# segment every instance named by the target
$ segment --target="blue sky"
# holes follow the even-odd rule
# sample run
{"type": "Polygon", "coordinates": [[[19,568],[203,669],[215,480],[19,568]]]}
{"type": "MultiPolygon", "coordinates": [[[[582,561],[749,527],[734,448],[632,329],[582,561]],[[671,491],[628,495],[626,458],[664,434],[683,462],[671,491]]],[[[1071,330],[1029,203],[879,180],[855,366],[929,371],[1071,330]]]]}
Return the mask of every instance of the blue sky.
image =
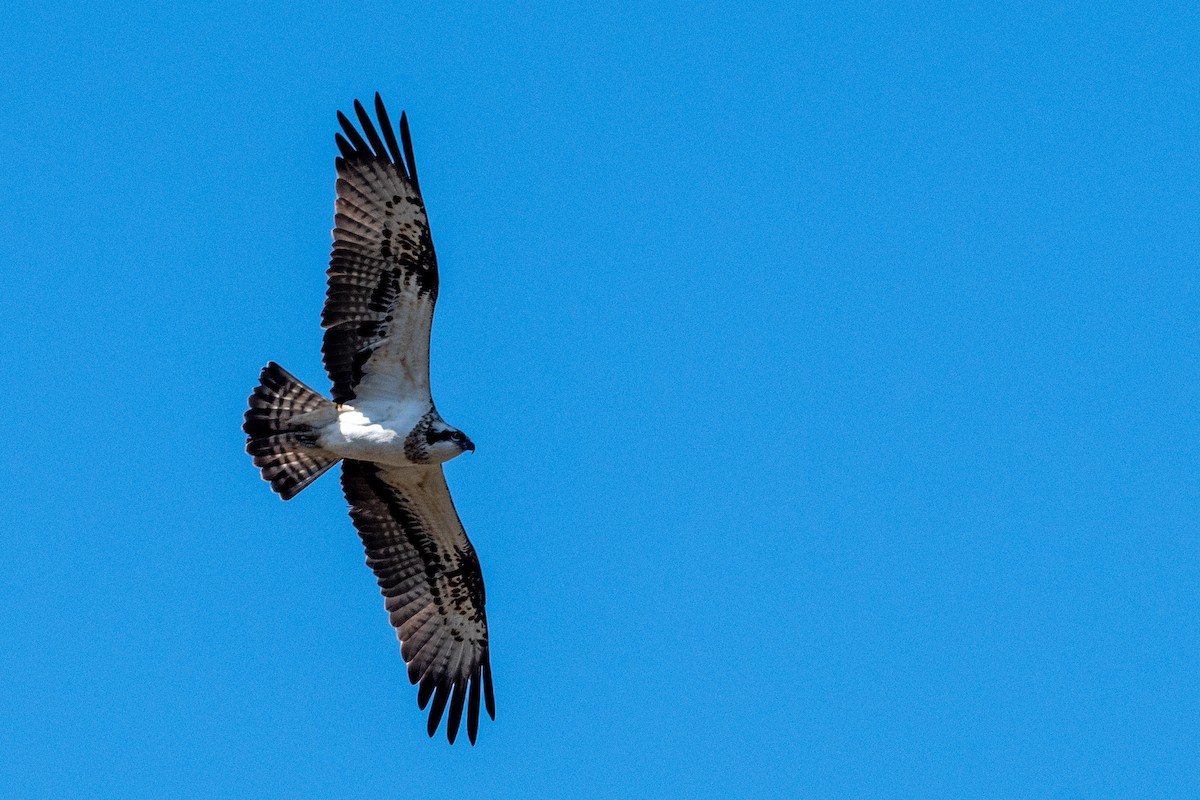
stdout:
{"type": "Polygon", "coordinates": [[[479,5],[38,3],[16,0],[0,48],[4,266],[3,371],[11,400],[2,452],[4,555],[0,565],[0,784],[10,798],[477,797],[1194,797],[1200,712],[1197,494],[1200,224],[1198,14],[1192,4],[907,4],[608,4],[584,11],[550,3],[479,5]],[[437,405],[479,448],[446,471],[485,570],[498,710],[474,748],[430,740],[335,478],[326,477],[286,505],[272,495],[242,451],[241,414],[260,367],[272,358],[322,390],[319,318],[332,221],[335,112],[377,92],[409,115],[443,278],[432,350],[437,405]]]}

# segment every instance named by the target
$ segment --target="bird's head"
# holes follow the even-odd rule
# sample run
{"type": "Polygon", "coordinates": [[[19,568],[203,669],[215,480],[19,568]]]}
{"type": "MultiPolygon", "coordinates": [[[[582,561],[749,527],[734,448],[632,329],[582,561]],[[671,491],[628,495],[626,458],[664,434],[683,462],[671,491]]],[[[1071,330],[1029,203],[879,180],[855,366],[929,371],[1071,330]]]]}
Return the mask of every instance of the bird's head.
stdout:
{"type": "Polygon", "coordinates": [[[424,444],[423,451],[431,463],[442,463],[450,460],[465,452],[476,450],[473,442],[461,431],[449,425],[439,418],[431,421],[424,431],[424,444]]]}

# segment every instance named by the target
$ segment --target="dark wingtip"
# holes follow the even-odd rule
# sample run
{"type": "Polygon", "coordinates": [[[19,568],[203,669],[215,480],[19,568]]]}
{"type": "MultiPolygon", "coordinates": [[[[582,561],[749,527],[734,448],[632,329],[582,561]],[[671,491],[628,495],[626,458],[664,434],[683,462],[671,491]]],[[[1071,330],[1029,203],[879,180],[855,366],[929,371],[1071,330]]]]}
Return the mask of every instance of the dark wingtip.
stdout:
{"type": "Polygon", "coordinates": [[[356,157],[360,159],[372,155],[371,150],[362,136],[344,113],[339,110],[337,113],[337,118],[352,148],[348,155],[344,149],[343,153],[348,158],[356,157]]]}
{"type": "Polygon", "coordinates": [[[460,726],[466,698],[466,681],[460,680],[455,682],[449,708],[449,714],[447,720],[447,735],[449,743],[453,744],[457,736],[460,726]]]}
{"type": "Polygon", "coordinates": [[[489,655],[485,654],[482,664],[483,685],[485,706],[489,716],[493,720],[495,720],[495,706],[489,655]]]}
{"type": "Polygon", "coordinates": [[[470,681],[467,717],[467,727],[468,737],[472,745],[475,744],[479,721],[480,699],[480,669],[477,665],[470,681]]]}
{"type": "Polygon", "coordinates": [[[357,132],[347,116],[339,109],[336,113],[337,120],[342,127],[347,136],[353,139],[357,132]]]}
{"type": "Polygon", "coordinates": [[[407,119],[406,113],[402,111],[400,126],[401,139],[410,179],[414,187],[419,191],[419,180],[416,168],[410,131],[407,119]]]}
{"type": "Polygon", "coordinates": [[[432,704],[430,708],[427,729],[428,733],[432,737],[439,726],[448,701],[450,697],[450,690],[448,684],[443,683],[438,686],[433,698],[432,704]]]}
{"type": "Polygon", "coordinates": [[[421,711],[425,709],[436,687],[436,683],[431,679],[422,680],[418,693],[418,706],[421,711]]]}
{"type": "Polygon", "coordinates": [[[356,99],[354,102],[354,109],[364,132],[377,159],[389,160],[388,153],[386,148],[377,131],[373,122],[361,102],[356,99]]]}
{"type": "Polygon", "coordinates": [[[391,123],[380,93],[376,92],[375,97],[375,108],[385,142],[392,160],[400,170],[407,171],[399,144],[396,139],[395,130],[391,123]]]}

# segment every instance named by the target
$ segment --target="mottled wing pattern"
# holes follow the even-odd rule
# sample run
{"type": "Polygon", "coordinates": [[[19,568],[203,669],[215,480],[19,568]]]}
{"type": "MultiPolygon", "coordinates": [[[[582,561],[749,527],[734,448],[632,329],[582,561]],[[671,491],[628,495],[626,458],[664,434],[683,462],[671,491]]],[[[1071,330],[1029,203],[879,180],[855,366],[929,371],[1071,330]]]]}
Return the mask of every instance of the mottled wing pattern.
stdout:
{"type": "Polygon", "coordinates": [[[427,729],[433,737],[449,704],[446,734],[453,744],[466,708],[468,738],[474,744],[478,728],[481,690],[488,715],[495,718],[482,574],[476,554],[457,516],[440,466],[391,468],[370,462],[345,460],[343,472],[343,486],[353,520],[366,548],[367,563],[377,576],[392,625],[396,628],[411,683],[419,684],[418,703],[423,710],[432,698],[427,729]]]}
{"type": "Polygon", "coordinates": [[[403,154],[379,94],[375,95],[375,108],[382,136],[359,101],[354,105],[362,133],[342,114],[337,115],[345,133],[336,137],[341,156],[336,159],[337,176],[334,238],[322,324],[326,330],[323,345],[324,363],[333,385],[333,399],[342,404],[360,397],[398,398],[429,394],[429,338],[438,286],[437,265],[424,204],[421,198],[407,121],[402,114],[400,126],[403,154]]]}

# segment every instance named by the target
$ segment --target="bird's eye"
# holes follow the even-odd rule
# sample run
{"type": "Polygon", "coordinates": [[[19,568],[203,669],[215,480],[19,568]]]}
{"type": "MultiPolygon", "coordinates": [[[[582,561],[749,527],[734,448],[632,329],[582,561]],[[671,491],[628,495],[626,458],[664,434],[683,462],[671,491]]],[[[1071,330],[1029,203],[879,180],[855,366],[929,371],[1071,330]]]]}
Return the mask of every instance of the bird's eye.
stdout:
{"type": "Polygon", "coordinates": [[[461,431],[449,429],[431,430],[427,432],[426,437],[429,444],[433,444],[442,441],[452,441],[461,443],[467,441],[465,434],[461,431]]]}

